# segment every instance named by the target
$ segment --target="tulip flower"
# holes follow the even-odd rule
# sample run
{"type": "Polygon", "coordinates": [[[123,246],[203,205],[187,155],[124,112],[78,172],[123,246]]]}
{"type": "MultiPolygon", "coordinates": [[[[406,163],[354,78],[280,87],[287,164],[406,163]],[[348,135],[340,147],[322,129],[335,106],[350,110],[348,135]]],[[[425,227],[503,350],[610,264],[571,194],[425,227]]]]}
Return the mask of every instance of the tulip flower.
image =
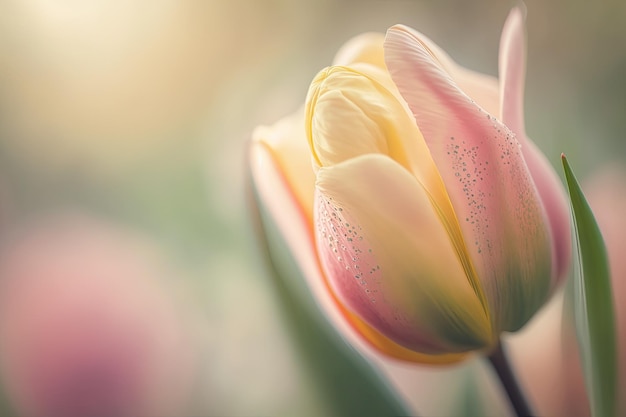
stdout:
{"type": "Polygon", "coordinates": [[[389,29],[386,35],[366,34],[351,40],[337,55],[334,65],[321,71],[312,82],[304,109],[272,126],[256,129],[251,150],[252,173],[261,199],[285,235],[318,300],[340,326],[353,332],[383,353],[393,357],[415,362],[448,363],[461,360],[471,351],[489,352],[499,343],[500,333],[518,331],[549,298],[565,275],[570,253],[569,219],[564,190],[546,158],[526,136],[523,117],[523,94],[525,55],[523,19],[520,9],[514,9],[505,23],[500,48],[500,80],[462,68],[425,35],[400,24],[389,29]]]}

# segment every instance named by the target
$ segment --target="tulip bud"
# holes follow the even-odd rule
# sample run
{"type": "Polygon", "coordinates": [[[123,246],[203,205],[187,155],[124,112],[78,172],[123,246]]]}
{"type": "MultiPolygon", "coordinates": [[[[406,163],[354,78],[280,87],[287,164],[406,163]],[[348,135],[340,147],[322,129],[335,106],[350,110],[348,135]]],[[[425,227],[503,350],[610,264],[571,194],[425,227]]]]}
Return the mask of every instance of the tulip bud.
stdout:
{"type": "Polygon", "coordinates": [[[313,80],[307,96],[302,126],[300,114],[271,128],[258,128],[252,147],[252,170],[259,194],[283,230],[319,301],[374,347],[393,357],[420,362],[443,363],[459,360],[473,350],[491,351],[503,332],[519,330],[549,298],[565,275],[570,253],[569,219],[564,190],[552,168],[525,134],[522,109],[525,51],[521,10],[514,9],[506,22],[501,41],[500,80],[462,68],[428,38],[413,29],[399,25],[390,28],[385,37],[368,34],[353,40],[337,54],[335,65],[321,71],[313,80]],[[311,167],[287,162],[311,160],[311,167]]]}

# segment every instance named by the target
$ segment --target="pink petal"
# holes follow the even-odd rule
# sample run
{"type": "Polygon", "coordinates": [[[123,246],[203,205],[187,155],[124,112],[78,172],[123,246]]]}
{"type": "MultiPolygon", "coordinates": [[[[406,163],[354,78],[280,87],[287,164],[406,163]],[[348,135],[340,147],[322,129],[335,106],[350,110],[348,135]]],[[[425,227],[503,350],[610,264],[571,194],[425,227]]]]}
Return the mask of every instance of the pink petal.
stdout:
{"type": "MultiPolygon", "coordinates": [[[[502,121],[517,135],[525,132],[524,123],[524,92],[526,52],[522,11],[518,8],[513,8],[505,23],[501,37],[499,58],[500,86],[500,113],[502,121]]],[[[524,139],[519,137],[520,144],[524,139]]]]}
{"type": "MultiPolygon", "coordinates": [[[[403,26],[395,26],[388,31],[385,43],[386,62],[393,79],[411,109],[443,179],[457,218],[446,220],[459,225],[465,241],[459,242],[460,256],[468,257],[476,272],[489,305],[495,329],[514,331],[524,325],[545,300],[549,292],[551,275],[550,237],[544,218],[542,205],[514,134],[505,126],[485,111],[466,95],[443,69],[416,34],[403,26]]],[[[472,270],[467,270],[471,280],[472,270]]]]}
{"type": "Polygon", "coordinates": [[[540,197],[550,226],[552,245],[552,259],[553,265],[552,288],[556,287],[559,282],[565,278],[570,259],[571,247],[569,212],[565,192],[561,182],[553,168],[545,156],[527,136],[525,131],[523,102],[524,92],[525,66],[525,41],[522,11],[518,8],[514,8],[511,12],[505,24],[502,35],[500,47],[500,55],[501,109],[500,113],[503,122],[515,133],[522,148],[523,155],[540,197]]]}
{"type": "Polygon", "coordinates": [[[316,202],[317,248],[332,289],[343,303],[367,322],[391,339],[412,350],[429,354],[438,354],[444,352],[460,352],[488,347],[492,340],[491,326],[481,302],[470,285],[447,232],[426,191],[408,171],[387,156],[370,154],[355,158],[338,165],[320,169],[317,184],[318,190],[316,202]]]}
{"type": "Polygon", "coordinates": [[[495,77],[477,72],[463,67],[458,64],[442,49],[433,41],[423,34],[411,28],[403,27],[403,29],[409,32],[420,41],[444,71],[452,78],[459,88],[490,114],[497,114],[500,108],[499,95],[499,88],[498,81],[495,77]]]}

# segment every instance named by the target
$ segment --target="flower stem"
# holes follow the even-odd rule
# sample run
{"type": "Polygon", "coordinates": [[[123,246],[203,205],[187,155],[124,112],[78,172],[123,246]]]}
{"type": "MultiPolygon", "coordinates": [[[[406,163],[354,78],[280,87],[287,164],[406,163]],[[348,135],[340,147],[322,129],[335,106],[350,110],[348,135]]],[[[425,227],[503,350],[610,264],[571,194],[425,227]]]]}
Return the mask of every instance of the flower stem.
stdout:
{"type": "Polygon", "coordinates": [[[488,357],[489,361],[499,378],[503,387],[508,395],[511,405],[518,417],[526,417],[533,416],[531,409],[523,393],[508,360],[501,343],[498,343],[498,345],[488,357]]]}

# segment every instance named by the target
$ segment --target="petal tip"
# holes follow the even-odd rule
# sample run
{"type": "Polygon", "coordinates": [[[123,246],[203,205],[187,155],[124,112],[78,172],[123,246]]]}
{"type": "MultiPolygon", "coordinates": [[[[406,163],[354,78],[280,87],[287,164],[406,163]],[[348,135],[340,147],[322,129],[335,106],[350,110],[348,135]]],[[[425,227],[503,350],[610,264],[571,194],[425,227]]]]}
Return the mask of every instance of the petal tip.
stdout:
{"type": "Polygon", "coordinates": [[[516,29],[523,28],[527,15],[527,9],[524,3],[520,2],[517,6],[513,7],[509,13],[504,26],[506,28],[511,27],[516,29]]]}
{"type": "Polygon", "coordinates": [[[406,25],[402,24],[396,24],[388,28],[387,33],[395,31],[407,31],[408,29],[408,27],[406,25]]]}

